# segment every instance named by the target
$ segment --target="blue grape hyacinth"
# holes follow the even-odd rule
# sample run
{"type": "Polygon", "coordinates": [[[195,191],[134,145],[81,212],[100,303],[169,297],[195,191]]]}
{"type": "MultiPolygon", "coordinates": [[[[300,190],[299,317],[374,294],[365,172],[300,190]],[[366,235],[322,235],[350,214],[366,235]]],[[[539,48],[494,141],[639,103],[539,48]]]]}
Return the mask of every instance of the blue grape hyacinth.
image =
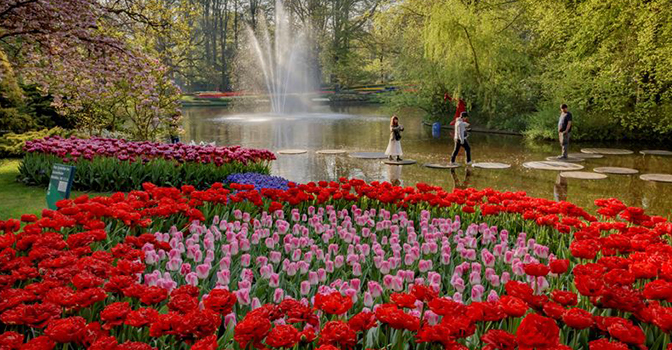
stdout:
{"type": "Polygon", "coordinates": [[[275,189],[286,190],[289,188],[288,184],[289,180],[281,177],[268,175],[257,173],[239,173],[235,174],[232,174],[227,177],[225,181],[226,184],[234,183],[250,185],[254,185],[256,190],[267,189],[275,189]]]}

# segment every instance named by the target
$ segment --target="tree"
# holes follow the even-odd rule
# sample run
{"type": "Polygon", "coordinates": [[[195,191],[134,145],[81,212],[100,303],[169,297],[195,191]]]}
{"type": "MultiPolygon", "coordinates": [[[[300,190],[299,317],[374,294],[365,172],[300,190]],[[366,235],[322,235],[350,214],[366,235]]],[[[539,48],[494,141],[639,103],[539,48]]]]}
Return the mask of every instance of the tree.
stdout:
{"type": "MultiPolygon", "coordinates": [[[[159,121],[176,113],[176,104],[168,107],[160,102],[171,96],[158,96],[157,93],[169,93],[176,97],[179,92],[178,88],[155,90],[147,89],[146,84],[156,84],[150,73],[161,69],[161,63],[151,58],[139,48],[126,41],[127,38],[111,28],[121,24],[114,21],[116,14],[95,0],[65,0],[56,2],[45,0],[9,0],[0,4],[0,40],[13,54],[15,67],[22,79],[29,83],[36,83],[43,93],[53,95],[53,104],[60,112],[76,115],[83,124],[100,128],[114,128],[125,123],[119,120],[118,110],[130,100],[143,101],[134,106],[135,113],[151,111],[158,115],[159,121]]],[[[141,131],[133,134],[143,138],[157,135],[141,131]]]]}
{"type": "Polygon", "coordinates": [[[24,105],[22,92],[17,82],[13,69],[9,62],[5,53],[0,48],[0,133],[12,132],[17,133],[29,130],[33,123],[30,117],[21,111],[24,105]]]}

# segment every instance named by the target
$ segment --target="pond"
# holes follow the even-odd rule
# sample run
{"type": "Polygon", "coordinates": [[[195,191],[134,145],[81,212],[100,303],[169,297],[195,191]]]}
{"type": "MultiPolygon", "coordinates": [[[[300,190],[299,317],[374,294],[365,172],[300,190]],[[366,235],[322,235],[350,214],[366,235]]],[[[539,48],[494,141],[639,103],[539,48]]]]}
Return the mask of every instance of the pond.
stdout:
{"type": "MultiPolygon", "coordinates": [[[[408,187],[420,182],[441,186],[447,189],[470,187],[481,189],[488,187],[502,191],[524,191],[532,196],[572,202],[594,212],[593,201],[598,198],[617,197],[627,205],[645,208],[649,214],[668,216],[672,213],[672,184],[643,181],[636,175],[609,175],[607,179],[599,180],[564,179],[555,171],[526,169],[522,164],[529,161],[540,161],[560,153],[558,142],[528,141],[519,136],[479,133],[473,132],[469,137],[474,162],[499,162],[511,164],[510,169],[484,169],[460,167],[454,170],[440,170],[423,167],[424,163],[447,163],[453,147],[451,130],[442,130],[440,138],[433,137],[431,127],[422,124],[422,115],[417,110],[399,113],[401,123],[405,128],[402,140],[404,158],[417,160],[418,164],[400,167],[383,164],[380,160],[367,160],[351,158],[347,155],[319,155],[315,151],[327,149],[341,149],[350,152],[384,152],[389,138],[389,117],[381,107],[376,105],[342,106],[323,105],[308,113],[273,115],[266,113],[241,113],[232,109],[216,107],[185,107],[184,140],[214,142],[218,145],[239,145],[255,148],[265,148],[276,152],[282,149],[306,149],[308,153],[296,155],[279,155],[272,167],[272,173],[300,183],[323,180],[335,180],[340,177],[359,178],[368,181],[397,181],[408,187]]],[[[631,144],[584,144],[570,143],[570,152],[578,152],[585,147],[627,148],[636,152],[631,155],[608,155],[601,159],[590,159],[580,163],[590,172],[593,168],[606,166],[634,168],[643,173],[672,173],[672,157],[642,155],[637,152],[648,147],[631,144]]],[[[461,153],[457,162],[465,163],[461,153]]]]}

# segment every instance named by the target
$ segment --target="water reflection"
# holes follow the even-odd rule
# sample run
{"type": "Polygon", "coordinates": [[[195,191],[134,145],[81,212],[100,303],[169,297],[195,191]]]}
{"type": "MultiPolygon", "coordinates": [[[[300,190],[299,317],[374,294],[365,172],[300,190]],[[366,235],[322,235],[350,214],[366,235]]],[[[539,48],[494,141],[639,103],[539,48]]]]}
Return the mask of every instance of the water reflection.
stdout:
{"type": "MultiPolygon", "coordinates": [[[[410,187],[421,181],[448,189],[469,187],[480,188],[491,187],[497,190],[525,191],[531,196],[570,201],[586,208],[594,208],[593,201],[598,198],[617,197],[628,205],[645,207],[652,214],[669,215],[672,211],[672,184],[654,183],[640,180],[638,176],[625,176],[611,175],[605,180],[591,181],[572,179],[560,179],[557,172],[526,169],[521,164],[527,161],[542,160],[558,152],[557,142],[531,142],[516,136],[474,133],[470,135],[475,162],[502,162],[511,164],[511,168],[506,170],[461,168],[453,172],[422,167],[423,163],[439,163],[448,161],[453,145],[451,133],[443,130],[439,138],[433,138],[431,128],[421,124],[422,115],[412,111],[403,111],[399,114],[404,125],[403,146],[405,158],[418,160],[418,165],[389,167],[378,160],[364,160],[351,158],[346,155],[321,155],[314,152],[323,149],[341,149],[351,152],[383,152],[387,146],[389,135],[389,116],[378,106],[322,106],[310,113],[279,116],[261,113],[253,115],[220,108],[185,108],[185,140],[215,142],[219,145],[241,145],[275,151],[288,148],[308,149],[308,154],[279,156],[272,166],[272,173],[297,182],[333,180],[343,177],[354,177],[369,181],[396,181],[410,187]],[[249,118],[259,118],[252,123],[249,118]]],[[[609,156],[583,162],[586,171],[591,171],[594,167],[609,166],[636,168],[642,173],[672,173],[672,157],[644,156],[636,154],[625,156],[609,156]]],[[[602,145],[598,144],[582,145],[573,142],[571,152],[577,152],[583,147],[612,147],[627,148],[637,151],[644,146],[639,145],[615,144],[602,145]]],[[[662,146],[648,146],[655,149],[662,146]]]]}
{"type": "Polygon", "coordinates": [[[402,172],[402,166],[400,165],[386,165],[388,174],[388,181],[393,185],[398,186],[402,186],[401,178],[402,172]]]}
{"type": "Polygon", "coordinates": [[[459,177],[456,169],[450,169],[451,175],[453,182],[453,189],[465,189],[469,187],[470,183],[470,179],[472,172],[473,171],[471,167],[466,167],[464,176],[461,180],[459,177]]]}
{"type": "Polygon", "coordinates": [[[567,199],[568,186],[567,179],[563,177],[558,174],[554,185],[554,199],[557,201],[566,201],[567,199]]]}

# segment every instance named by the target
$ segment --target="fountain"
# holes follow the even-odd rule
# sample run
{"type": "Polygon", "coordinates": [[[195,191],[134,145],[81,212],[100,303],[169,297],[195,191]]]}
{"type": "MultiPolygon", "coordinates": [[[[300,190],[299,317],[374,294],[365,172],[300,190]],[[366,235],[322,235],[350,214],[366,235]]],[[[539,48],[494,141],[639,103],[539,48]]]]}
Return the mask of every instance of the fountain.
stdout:
{"type": "Polygon", "coordinates": [[[257,32],[248,26],[248,34],[253,54],[257,58],[271,104],[271,112],[275,114],[283,114],[288,112],[305,111],[308,107],[309,98],[307,98],[306,93],[313,92],[316,86],[315,79],[311,76],[312,68],[309,63],[308,49],[303,31],[293,27],[289,17],[280,0],[276,0],[274,30],[271,32],[263,16],[260,21],[257,32]],[[270,40],[272,33],[274,40],[270,40]]]}

